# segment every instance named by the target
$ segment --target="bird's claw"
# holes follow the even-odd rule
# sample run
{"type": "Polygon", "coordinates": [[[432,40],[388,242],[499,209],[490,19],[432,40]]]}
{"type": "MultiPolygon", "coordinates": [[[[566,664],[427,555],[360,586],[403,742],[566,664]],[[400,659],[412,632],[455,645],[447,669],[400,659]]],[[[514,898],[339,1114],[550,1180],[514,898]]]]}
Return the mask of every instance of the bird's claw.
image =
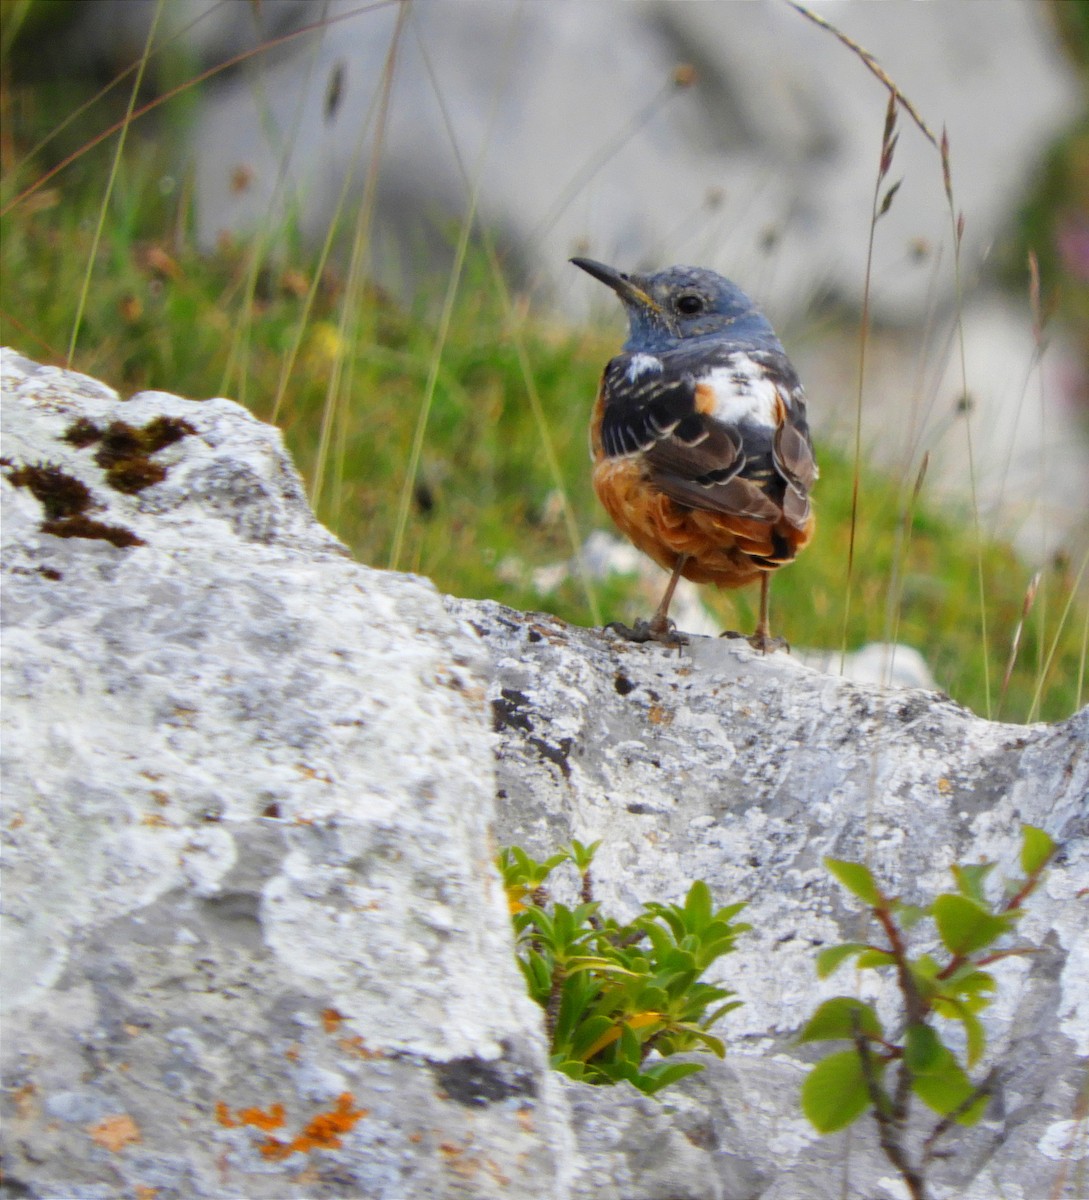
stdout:
{"type": "Polygon", "coordinates": [[[623,639],[640,644],[653,641],[665,645],[679,647],[688,644],[689,639],[685,634],[677,630],[675,623],[670,620],[660,622],[638,619],[632,627],[619,622],[611,622],[604,627],[613,631],[623,639]]]}
{"type": "Polygon", "coordinates": [[[765,655],[778,650],[784,650],[790,653],[790,645],[785,639],[771,636],[759,630],[751,636],[743,634],[737,631],[724,631],[719,637],[745,640],[755,650],[765,655]]]}

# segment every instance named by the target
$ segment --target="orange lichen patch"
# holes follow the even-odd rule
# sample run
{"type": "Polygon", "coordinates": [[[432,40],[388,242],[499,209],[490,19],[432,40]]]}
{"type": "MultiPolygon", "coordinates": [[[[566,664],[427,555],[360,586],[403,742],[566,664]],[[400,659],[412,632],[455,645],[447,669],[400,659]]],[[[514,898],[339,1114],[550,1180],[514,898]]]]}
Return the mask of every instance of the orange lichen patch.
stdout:
{"type": "Polygon", "coordinates": [[[147,813],[141,819],[141,824],[152,827],[169,828],[171,823],[160,813],[147,813]]]}
{"type": "Polygon", "coordinates": [[[478,1174],[483,1164],[476,1155],[468,1154],[466,1147],[461,1147],[449,1142],[439,1144],[439,1150],[446,1160],[447,1167],[456,1174],[466,1179],[472,1178],[478,1174]]]}
{"type": "Polygon", "coordinates": [[[39,1106],[35,1098],[38,1089],[30,1082],[13,1091],[12,1097],[18,1115],[24,1119],[38,1115],[39,1106]]]}
{"type": "Polygon", "coordinates": [[[491,1175],[501,1186],[506,1187],[510,1185],[511,1181],[510,1177],[506,1175],[494,1161],[490,1159],[485,1159],[484,1162],[485,1167],[491,1175]]]}
{"type": "Polygon", "coordinates": [[[259,1146],[261,1154],[265,1157],[277,1161],[288,1157],[296,1151],[293,1143],[285,1143],[270,1137],[259,1146]]]}
{"type": "Polygon", "coordinates": [[[159,1189],[157,1188],[145,1185],[137,1185],[135,1189],[136,1200],[154,1200],[159,1194],[159,1189]]]}
{"type": "Polygon", "coordinates": [[[301,1055],[301,1046],[298,1044],[294,1044],[282,1053],[284,1058],[293,1063],[297,1062],[301,1055]]]}
{"type": "Polygon", "coordinates": [[[232,1118],[229,1107],[224,1101],[218,1101],[215,1109],[217,1121],[223,1126],[229,1128],[234,1128],[238,1123],[232,1118]]]}
{"type": "Polygon", "coordinates": [[[337,1045],[347,1053],[350,1053],[368,1061],[385,1057],[383,1052],[369,1048],[359,1034],[338,1039],[337,1045]]]}
{"type": "Polygon", "coordinates": [[[330,1007],[323,1010],[321,1014],[322,1021],[325,1032],[330,1034],[335,1032],[344,1019],[344,1015],[334,1008],[330,1007]]]}
{"type": "Polygon", "coordinates": [[[267,1112],[257,1107],[253,1107],[239,1110],[237,1114],[239,1122],[264,1130],[269,1130],[282,1127],[285,1123],[285,1112],[282,1104],[276,1103],[271,1106],[267,1112]]]}
{"type": "Polygon", "coordinates": [[[952,791],[952,785],[949,779],[944,777],[938,778],[937,786],[940,793],[944,795],[952,791]]]}
{"type": "Polygon", "coordinates": [[[86,1130],[94,1142],[117,1154],[127,1145],[141,1142],[142,1138],[139,1128],[133,1118],[127,1114],[116,1114],[107,1117],[94,1124],[87,1126],[86,1130]]]}
{"type": "Polygon", "coordinates": [[[306,1149],[326,1145],[335,1147],[340,1145],[339,1134],[349,1132],[358,1121],[367,1115],[368,1110],[355,1108],[353,1094],[345,1092],[339,1096],[335,1108],[329,1112],[315,1116],[307,1126],[302,1137],[314,1144],[306,1149]]]}
{"type": "Polygon", "coordinates": [[[516,1114],[516,1118],[522,1130],[527,1134],[535,1132],[535,1125],[533,1111],[528,1108],[520,1108],[516,1114]]]}
{"type": "Polygon", "coordinates": [[[648,710],[648,718],[652,724],[669,726],[674,719],[674,713],[657,703],[653,703],[648,710]]]}
{"type": "Polygon", "coordinates": [[[368,1115],[368,1110],[355,1108],[353,1095],[347,1092],[340,1095],[333,1109],[325,1113],[319,1113],[310,1121],[302,1132],[288,1143],[269,1137],[259,1147],[262,1156],[275,1160],[284,1159],[297,1152],[307,1152],[317,1149],[335,1149],[341,1146],[340,1135],[350,1131],[358,1121],[368,1115]]]}

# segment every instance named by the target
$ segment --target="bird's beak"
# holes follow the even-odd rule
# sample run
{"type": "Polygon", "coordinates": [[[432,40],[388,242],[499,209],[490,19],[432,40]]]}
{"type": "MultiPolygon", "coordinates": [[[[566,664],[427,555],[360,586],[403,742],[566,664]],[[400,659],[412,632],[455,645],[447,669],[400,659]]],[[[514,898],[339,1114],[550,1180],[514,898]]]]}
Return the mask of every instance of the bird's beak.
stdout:
{"type": "Polygon", "coordinates": [[[629,304],[656,312],[662,311],[660,305],[638,284],[634,278],[600,262],[587,258],[575,257],[569,261],[612,289],[627,306],[629,304]]]}

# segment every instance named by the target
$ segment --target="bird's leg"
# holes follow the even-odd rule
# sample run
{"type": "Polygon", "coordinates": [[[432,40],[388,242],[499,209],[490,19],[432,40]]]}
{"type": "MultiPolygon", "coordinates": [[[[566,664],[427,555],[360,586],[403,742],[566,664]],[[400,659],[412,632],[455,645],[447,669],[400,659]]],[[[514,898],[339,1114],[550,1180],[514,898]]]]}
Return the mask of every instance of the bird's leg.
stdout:
{"type": "Polygon", "coordinates": [[[724,632],[721,636],[733,638],[743,638],[755,649],[764,654],[780,649],[789,650],[789,644],[783,638],[773,638],[770,634],[769,609],[770,579],[772,573],[766,570],[761,577],[760,611],[756,631],[750,638],[733,631],[724,632]]]}
{"type": "Polygon", "coordinates": [[[682,645],[688,642],[686,635],[677,631],[675,625],[668,617],[668,612],[675,590],[689,557],[686,553],[679,555],[663,597],[651,621],[638,620],[632,628],[616,621],[607,626],[626,639],[637,642],[657,641],[669,645],[682,645]]]}

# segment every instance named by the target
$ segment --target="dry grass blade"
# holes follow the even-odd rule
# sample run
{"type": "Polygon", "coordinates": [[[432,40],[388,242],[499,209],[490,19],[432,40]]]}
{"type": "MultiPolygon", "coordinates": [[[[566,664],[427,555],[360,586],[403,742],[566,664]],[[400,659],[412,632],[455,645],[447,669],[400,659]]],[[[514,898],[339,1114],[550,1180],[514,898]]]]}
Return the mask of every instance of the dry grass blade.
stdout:
{"type": "Polygon", "coordinates": [[[903,180],[901,179],[891,186],[886,193],[883,199],[878,212],[878,218],[884,216],[889,210],[895,196],[902,184],[903,180]]]}
{"type": "Polygon", "coordinates": [[[1025,622],[1033,607],[1043,574],[1038,570],[1031,579],[1025,594],[1019,619],[1012,636],[1010,652],[1001,686],[996,712],[996,717],[1000,716],[1019,652],[1025,622]]]}
{"type": "Polygon", "coordinates": [[[595,151],[575,173],[546,214],[529,235],[528,241],[532,244],[539,242],[553,227],[565,211],[599,171],[627,145],[631,140],[659,111],[671,98],[695,81],[683,76],[683,66],[675,69],[664,84],[606,145],[595,151]]]}
{"type": "MultiPolygon", "coordinates": [[[[983,652],[982,660],[985,718],[992,719],[990,656],[984,553],[977,482],[976,458],[973,439],[971,406],[966,403],[963,413],[973,532],[975,541],[980,630],[983,652]]],[[[943,181],[954,237],[954,269],[956,304],[956,335],[962,397],[969,397],[963,313],[964,284],[961,257],[964,226],[964,213],[956,214],[952,183],[948,131],[943,127],[940,149],[943,181]]]]}
{"type": "Polygon", "coordinates": [[[379,87],[380,100],[376,128],[354,235],[343,305],[338,326],[338,341],[326,393],[310,495],[311,506],[317,511],[322,496],[333,431],[339,416],[338,403],[347,401],[344,373],[347,348],[352,342],[348,330],[350,322],[358,317],[359,298],[366,286],[367,257],[370,250],[370,232],[375,203],[380,161],[385,142],[393,80],[398,51],[409,9],[407,4],[401,2],[383,69],[379,87]]]}
{"type": "Polygon", "coordinates": [[[882,184],[892,166],[899,135],[896,131],[897,99],[890,91],[883,130],[879,163],[872,201],[860,324],[860,338],[856,401],[851,506],[844,602],[844,611],[840,651],[840,672],[845,669],[851,608],[858,519],[859,513],[862,460],[862,418],[867,349],[870,323],[870,301],[876,224],[888,209],[900,185],[896,182],[880,200],[882,184]]]}
{"type": "Polygon", "coordinates": [[[918,111],[908,98],[904,95],[871,53],[827,20],[796,0],[787,0],[788,4],[802,16],[828,32],[859,57],[867,68],[889,91],[891,96],[908,114],[927,139],[937,148],[937,140],[918,111]]]}
{"type": "MultiPolygon", "coordinates": [[[[506,321],[506,331],[513,345],[540,444],[556,493],[560,497],[565,531],[569,542],[578,577],[594,624],[601,625],[602,617],[596,591],[583,554],[582,539],[534,375],[530,359],[520,327],[520,318],[510,294],[500,259],[492,235],[486,229],[481,232],[481,242],[506,321]]],[[[418,46],[442,116],[453,153],[468,196],[473,195],[473,181],[462,156],[448,108],[439,85],[430,56],[421,40],[418,46]]]]}
{"type": "Polygon", "coordinates": [[[1041,295],[1041,286],[1038,260],[1035,250],[1029,250],[1027,258],[1029,277],[1029,299],[1033,322],[1033,335],[1038,355],[1042,355],[1045,347],[1044,338],[1044,332],[1046,321],[1042,310],[1041,295]]]}
{"type": "MultiPolygon", "coordinates": [[[[893,572],[889,587],[886,614],[886,641],[894,647],[898,644],[904,581],[904,565],[908,560],[918,500],[930,464],[930,454],[928,450],[923,454],[910,497],[901,516],[897,533],[897,544],[893,562],[893,572]]],[[[888,657],[884,682],[890,684],[895,661],[895,652],[888,657]]]]}
{"type": "Polygon", "coordinates": [[[373,0],[373,2],[312,23],[262,43],[213,66],[154,98],[85,143],[43,174],[0,208],[0,218],[27,199],[63,170],[117,132],[178,96],[223,72],[231,69],[250,59],[298,38],[367,12],[401,3],[405,0],[373,0]]]}
{"type": "MultiPolygon", "coordinates": [[[[187,23],[177,28],[169,38],[162,41],[143,59],[138,59],[123,69],[90,98],[70,110],[61,121],[52,127],[8,172],[12,179],[18,179],[26,165],[37,160],[41,152],[70,125],[122,83],[134,72],[141,69],[172,47],[182,43],[186,35],[207,17],[209,10],[203,10],[187,23]]],[[[0,61],[7,62],[11,45],[18,28],[5,35],[0,51],[0,61]]],[[[5,29],[10,28],[11,18],[5,21],[5,29]]],[[[30,0],[24,0],[24,8],[30,8],[30,0]]]]}
{"type": "MultiPolygon", "coordinates": [[[[485,135],[480,148],[477,169],[471,173],[469,192],[439,322],[437,337],[429,365],[428,375],[414,433],[409,460],[401,492],[389,560],[390,570],[399,569],[414,494],[417,483],[427,427],[437,386],[444,348],[448,337],[456,300],[477,211],[485,161],[488,154],[506,80],[505,76],[496,87],[485,135]]],[[[506,59],[509,64],[512,56],[508,53],[506,59]]]]}
{"type": "Polygon", "coordinates": [[[66,358],[66,366],[71,369],[94,269],[110,203],[139,92],[165,1],[158,0],[149,27],[147,37],[134,79],[124,120],[120,124],[119,135],[109,174],[100,205],[98,219],[88,254],[87,266],[76,308],[66,358]]]}
{"type": "Polygon", "coordinates": [[[1076,577],[1069,590],[1044,662],[1039,674],[1030,710],[1026,719],[1027,723],[1031,723],[1039,719],[1040,706],[1047,681],[1055,661],[1062,633],[1070,614],[1075,598],[1079,595],[1083,579],[1089,566],[1089,549],[1083,557],[1076,577]]]}

